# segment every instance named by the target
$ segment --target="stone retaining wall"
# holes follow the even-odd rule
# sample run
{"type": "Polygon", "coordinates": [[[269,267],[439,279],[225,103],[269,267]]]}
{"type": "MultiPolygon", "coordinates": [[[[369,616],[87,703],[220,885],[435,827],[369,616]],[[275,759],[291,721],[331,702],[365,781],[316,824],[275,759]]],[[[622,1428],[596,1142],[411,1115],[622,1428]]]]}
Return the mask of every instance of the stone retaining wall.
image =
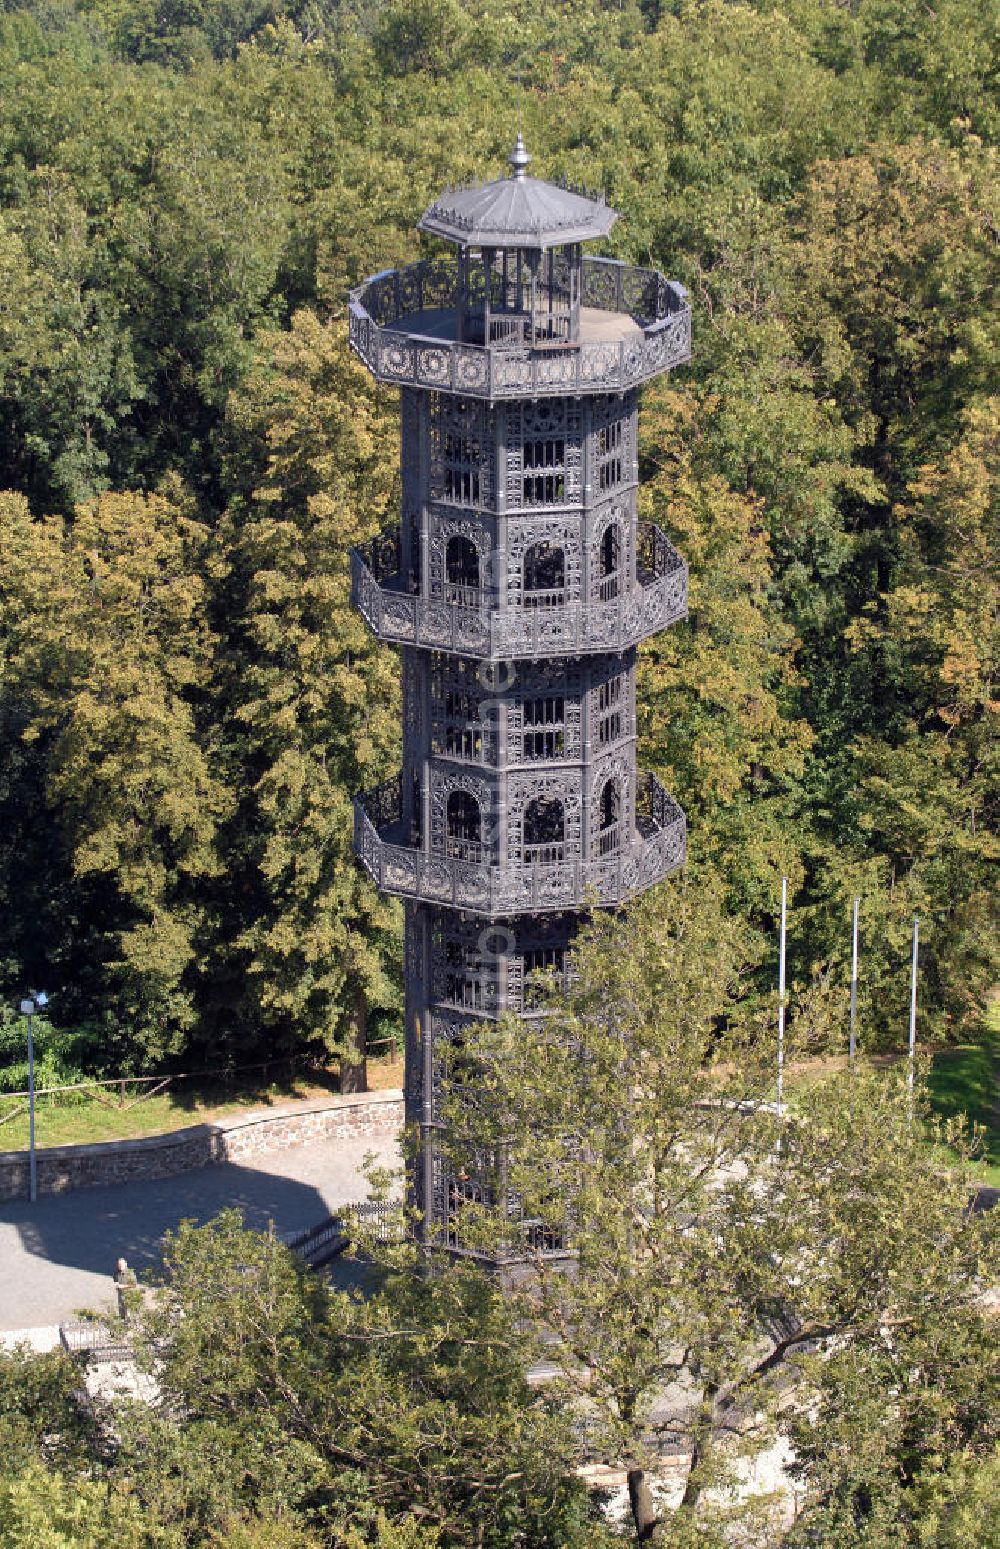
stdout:
{"type": "MultiPolygon", "coordinates": [[[[108,1184],[169,1177],[213,1163],[236,1161],[322,1139],[384,1134],[401,1130],[403,1123],[403,1097],[399,1090],[330,1098],[311,1106],[254,1112],[139,1139],[39,1149],[36,1154],[38,1195],[108,1184]]],[[[29,1161],[27,1151],[0,1152],[0,1201],[29,1197],[29,1161]]]]}

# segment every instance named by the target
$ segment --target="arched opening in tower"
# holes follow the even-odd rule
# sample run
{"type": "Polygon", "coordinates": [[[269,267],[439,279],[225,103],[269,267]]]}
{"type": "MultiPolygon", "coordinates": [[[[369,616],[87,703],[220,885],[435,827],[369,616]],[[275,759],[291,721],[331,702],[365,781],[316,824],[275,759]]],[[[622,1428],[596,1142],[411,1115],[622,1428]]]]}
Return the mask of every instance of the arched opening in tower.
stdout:
{"type": "Polygon", "coordinates": [[[605,602],[613,600],[619,595],[619,578],[621,541],[620,528],[617,520],[612,520],[605,529],[600,541],[599,568],[600,577],[599,588],[600,601],[605,602]]]}
{"type": "Polygon", "coordinates": [[[524,812],[522,853],[524,865],[540,865],[560,863],[565,859],[565,815],[563,803],[555,797],[538,797],[529,802],[524,812]]]}
{"type": "Polygon", "coordinates": [[[524,606],[538,608],[556,606],[562,606],[565,602],[565,557],[562,548],[543,541],[533,545],[526,550],[523,562],[523,596],[524,606]]]}
{"type": "Polygon", "coordinates": [[[467,861],[479,862],[483,860],[481,807],[475,796],[464,790],[450,792],[447,805],[447,823],[446,846],[449,857],[467,861]]]}
{"type": "Polygon", "coordinates": [[[479,555],[475,545],[470,538],[464,535],[454,535],[448,541],[446,553],[446,600],[450,603],[464,607],[477,608],[481,603],[479,555]]]}
{"type": "Polygon", "coordinates": [[[603,857],[619,853],[621,828],[621,796],[620,783],[612,776],[605,783],[601,792],[599,804],[599,855],[603,857]]]}

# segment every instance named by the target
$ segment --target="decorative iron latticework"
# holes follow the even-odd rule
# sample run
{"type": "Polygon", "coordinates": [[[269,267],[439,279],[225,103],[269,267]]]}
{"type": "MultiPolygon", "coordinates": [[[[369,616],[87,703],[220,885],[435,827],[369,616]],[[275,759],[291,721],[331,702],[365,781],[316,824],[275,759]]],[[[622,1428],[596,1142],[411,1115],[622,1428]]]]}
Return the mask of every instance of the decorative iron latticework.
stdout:
{"type": "MultiPolygon", "coordinates": [[[[456,244],[455,261],[437,258],[370,278],[350,296],[350,343],[377,378],[401,388],[402,508],[400,524],[352,556],[354,602],[380,639],[402,648],[404,756],[400,774],[356,801],[356,852],[381,889],[405,899],[407,1120],[424,1126],[414,1191],[430,1242],[460,1248],[462,1211],[470,1202],[501,1201],[518,1217],[498,1164],[470,1144],[468,1164],[453,1176],[436,1146],[441,1078],[469,1023],[509,1012],[539,1016],[538,974],[562,975],[575,931],[587,908],[624,902],[662,879],[684,861],[685,815],[653,776],[637,771],[635,671],[637,643],[687,614],[687,568],[661,530],[636,518],[639,389],[643,382],[690,358],[690,310],[683,288],[654,272],[583,255],[582,242],[606,235],[617,216],[602,199],[526,177],[528,157],[519,135],[508,179],[449,193],[426,212],[421,227],[456,244]]],[[[549,1226],[520,1222],[535,1246],[560,1246],[549,1226]]]]}

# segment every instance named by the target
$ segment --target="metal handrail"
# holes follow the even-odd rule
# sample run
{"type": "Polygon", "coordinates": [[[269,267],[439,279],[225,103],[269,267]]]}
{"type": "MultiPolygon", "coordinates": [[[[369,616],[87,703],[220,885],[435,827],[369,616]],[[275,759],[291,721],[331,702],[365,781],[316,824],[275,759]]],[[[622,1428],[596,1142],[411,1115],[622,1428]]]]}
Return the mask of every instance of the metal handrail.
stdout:
{"type": "Polygon", "coordinates": [[[318,1268],[339,1255],[351,1244],[350,1221],[353,1216],[360,1221],[373,1223],[375,1239],[383,1243],[401,1239],[405,1230],[405,1208],[400,1200],[369,1200],[343,1205],[333,1214],[285,1240],[286,1247],[311,1267],[318,1268]]]}
{"type": "MultiPolygon", "coordinates": [[[[458,307],[460,295],[459,264],[452,258],[440,256],[422,259],[399,269],[380,271],[350,291],[350,302],[359,304],[379,327],[389,327],[407,317],[430,311],[449,311],[458,307]]],[[[583,305],[632,317],[642,327],[665,319],[687,307],[686,290],[677,282],[669,281],[657,270],[628,265],[621,260],[585,254],[583,261],[583,305]]]]}
{"type": "Polygon", "coordinates": [[[70,1354],[79,1355],[86,1354],[97,1364],[134,1359],[134,1350],[129,1340],[121,1334],[113,1333],[104,1322],[74,1322],[59,1325],[59,1337],[62,1348],[70,1354]]]}
{"type": "Polygon", "coordinates": [[[454,262],[442,258],[426,259],[402,269],[377,273],[351,292],[349,307],[350,345],[378,379],[399,384],[441,389],[489,399],[624,390],[687,360],[691,352],[691,316],[685,288],[656,271],[632,267],[615,260],[587,256],[583,261],[583,305],[630,317],[641,330],[641,338],[547,344],[538,348],[512,338],[481,345],[463,342],[456,338],[443,338],[399,326],[428,312],[458,312],[458,270],[454,262]]]}
{"type": "Polygon", "coordinates": [[[505,656],[516,659],[554,652],[601,652],[622,650],[686,616],[688,577],[687,564],[663,533],[651,523],[640,523],[636,586],[621,585],[616,596],[608,600],[579,599],[543,607],[521,605],[500,608],[490,591],[479,592],[479,606],[458,605],[443,598],[426,599],[398,574],[386,574],[395,551],[380,539],[366,549],[352,551],[352,600],[379,638],[394,643],[455,651],[478,658],[505,656]]]}

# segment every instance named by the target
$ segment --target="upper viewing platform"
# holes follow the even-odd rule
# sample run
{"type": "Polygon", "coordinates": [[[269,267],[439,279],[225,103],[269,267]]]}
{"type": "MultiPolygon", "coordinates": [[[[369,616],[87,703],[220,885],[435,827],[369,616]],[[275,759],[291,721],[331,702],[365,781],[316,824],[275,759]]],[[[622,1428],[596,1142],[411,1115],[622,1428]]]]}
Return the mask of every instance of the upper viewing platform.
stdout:
{"type": "Polygon", "coordinates": [[[512,175],[477,187],[449,192],[429,207],[419,227],[457,245],[456,257],[427,259],[403,269],[378,273],[350,294],[350,338],[352,346],[379,381],[488,399],[628,390],[690,358],[691,318],[685,289],[655,271],[631,267],[615,260],[583,256],[581,243],[608,234],[617,216],[602,198],[525,176],[529,158],[519,135],[511,159],[512,175]]]}

